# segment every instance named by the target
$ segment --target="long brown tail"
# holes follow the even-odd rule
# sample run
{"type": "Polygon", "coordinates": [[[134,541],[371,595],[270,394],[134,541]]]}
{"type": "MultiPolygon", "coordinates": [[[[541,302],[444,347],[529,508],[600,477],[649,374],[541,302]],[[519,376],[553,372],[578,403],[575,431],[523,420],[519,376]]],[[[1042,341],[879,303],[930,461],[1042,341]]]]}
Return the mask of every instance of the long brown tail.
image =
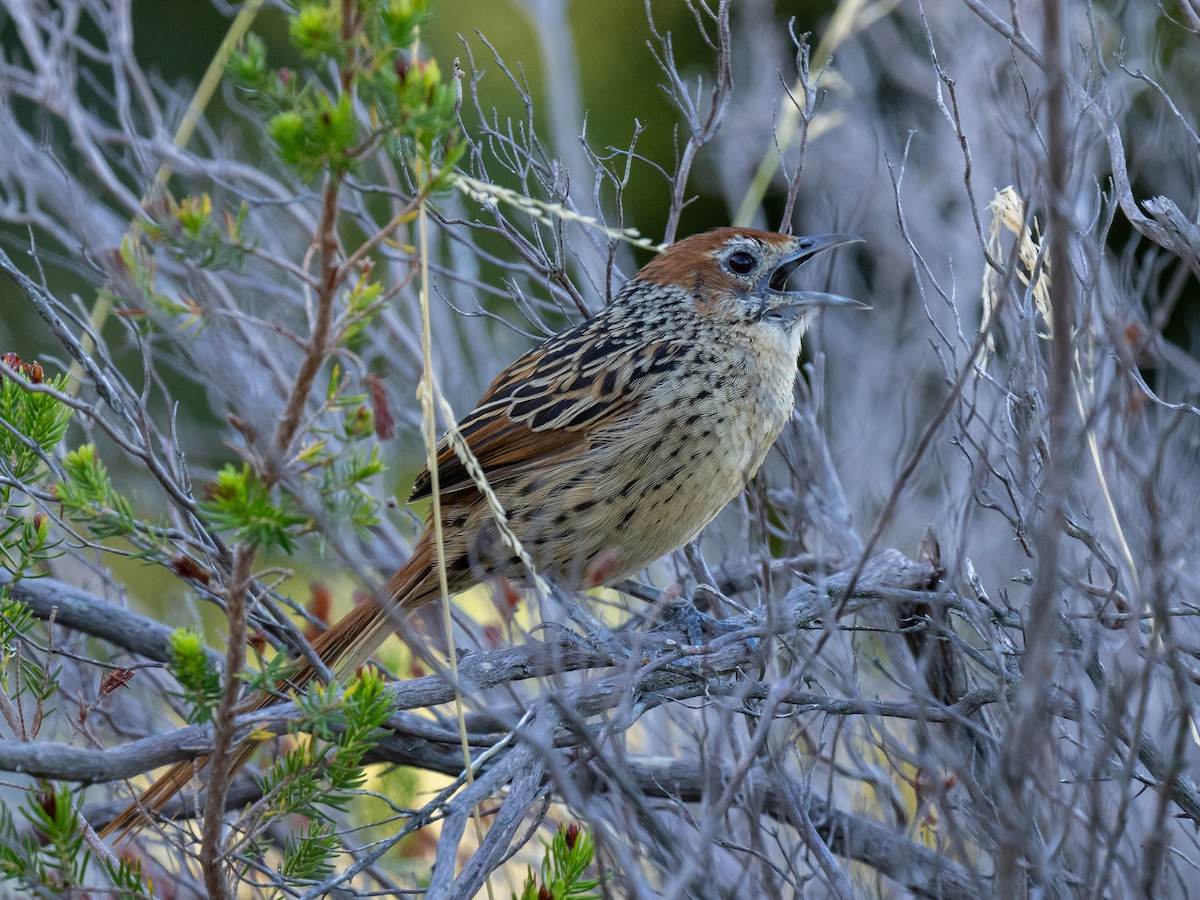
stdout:
{"type": "MultiPolygon", "coordinates": [[[[422,539],[409,560],[376,595],[358,606],[313,642],[314,652],[336,678],[346,675],[365,663],[407,612],[429,601],[436,592],[430,588],[432,566],[430,541],[422,539]]],[[[209,757],[177,762],[153,783],[137,800],[101,829],[100,837],[115,835],[118,841],[132,838],[148,825],[209,761],[209,757]]],[[[277,688],[281,691],[301,688],[317,676],[311,664],[303,662],[298,670],[277,688]]],[[[231,752],[228,763],[232,772],[238,771],[253,754],[255,744],[247,741],[231,752]]],[[[247,712],[264,708],[277,702],[275,694],[263,694],[254,700],[247,712]]]]}

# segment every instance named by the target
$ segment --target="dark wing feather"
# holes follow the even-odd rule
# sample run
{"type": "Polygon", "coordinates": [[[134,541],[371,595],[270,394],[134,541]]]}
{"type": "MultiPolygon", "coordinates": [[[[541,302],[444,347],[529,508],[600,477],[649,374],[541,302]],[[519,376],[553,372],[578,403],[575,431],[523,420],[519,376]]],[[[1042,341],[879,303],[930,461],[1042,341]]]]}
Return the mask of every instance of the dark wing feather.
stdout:
{"type": "MultiPolygon", "coordinates": [[[[647,343],[638,330],[615,328],[613,321],[602,325],[596,318],[551,339],[518,359],[497,376],[474,410],[458,424],[464,438],[490,481],[584,450],[591,432],[630,413],[647,391],[673,367],[686,345],[668,342],[647,343]]],[[[445,438],[439,443],[437,460],[440,490],[447,499],[458,492],[475,489],[472,479],[445,438]]],[[[431,497],[431,483],[427,467],[418,475],[409,501],[431,497]]]]}

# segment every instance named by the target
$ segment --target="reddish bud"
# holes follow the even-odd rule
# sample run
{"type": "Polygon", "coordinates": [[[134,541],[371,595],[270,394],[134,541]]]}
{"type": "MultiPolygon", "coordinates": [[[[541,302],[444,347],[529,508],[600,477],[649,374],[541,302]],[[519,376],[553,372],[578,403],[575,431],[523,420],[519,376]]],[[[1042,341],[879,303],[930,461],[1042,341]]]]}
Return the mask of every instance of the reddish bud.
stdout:
{"type": "Polygon", "coordinates": [[[233,499],[235,495],[235,488],[217,481],[208,483],[203,490],[203,497],[205,501],[212,502],[223,501],[233,499]]]}
{"type": "Polygon", "coordinates": [[[568,849],[574,850],[582,829],[578,823],[572,823],[564,828],[564,840],[568,849]]]}
{"type": "Polygon", "coordinates": [[[329,623],[332,604],[332,594],[323,584],[316,582],[311,585],[311,599],[308,605],[308,610],[310,614],[325,624],[329,623]]]}
{"type": "Polygon", "coordinates": [[[108,673],[100,686],[99,693],[101,697],[106,696],[121,687],[127,687],[129,681],[133,678],[135,674],[134,670],[126,668],[112,670],[108,673]]]}
{"type": "Polygon", "coordinates": [[[375,433],[380,440],[390,440],[395,434],[395,419],[390,410],[386,388],[380,375],[372,373],[367,375],[365,380],[370,392],[370,400],[374,416],[375,433]]]}
{"type": "MultiPolygon", "coordinates": [[[[311,592],[311,598],[307,606],[309,613],[321,623],[327,626],[331,620],[332,602],[332,594],[325,586],[319,583],[313,583],[310,588],[311,592]]],[[[304,629],[305,638],[311,642],[326,630],[315,623],[310,622],[304,629]]]]}
{"type": "Polygon", "coordinates": [[[555,900],[552,890],[543,884],[539,889],[538,894],[538,900],[555,900]]]}
{"type": "Polygon", "coordinates": [[[0,355],[0,361],[10,369],[22,375],[33,384],[40,384],[44,382],[44,370],[37,361],[26,363],[14,352],[10,351],[0,355]]]}
{"type": "MultiPolygon", "coordinates": [[[[56,794],[53,790],[48,790],[37,793],[34,801],[41,807],[47,819],[53,821],[57,819],[57,808],[58,798],[56,794]]],[[[39,838],[44,839],[48,837],[48,832],[36,822],[33,823],[33,831],[39,838]]]]}
{"type": "Polygon", "coordinates": [[[171,560],[170,567],[178,576],[207,585],[210,580],[209,572],[193,559],[186,555],[179,555],[171,560]]]}
{"type": "Polygon", "coordinates": [[[38,793],[37,798],[38,803],[46,814],[48,818],[52,819],[56,817],[57,809],[57,796],[52,790],[38,793]]]}

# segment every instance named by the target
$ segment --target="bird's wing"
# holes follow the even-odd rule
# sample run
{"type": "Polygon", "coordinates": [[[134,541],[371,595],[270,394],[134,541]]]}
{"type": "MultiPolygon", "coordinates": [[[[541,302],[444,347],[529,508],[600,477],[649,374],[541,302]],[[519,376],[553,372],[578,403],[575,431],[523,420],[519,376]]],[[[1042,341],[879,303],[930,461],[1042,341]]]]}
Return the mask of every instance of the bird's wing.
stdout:
{"type": "MultiPolygon", "coordinates": [[[[594,430],[627,417],[647,393],[675,366],[686,346],[678,342],[647,342],[643,334],[598,327],[595,319],[553,338],[518,359],[498,375],[475,409],[459,423],[460,431],[490,482],[582,452],[594,430]]],[[[446,438],[442,440],[437,457],[439,487],[445,498],[464,490],[475,490],[471,477],[446,438]]],[[[430,497],[431,483],[427,467],[418,476],[409,501],[430,497]]]]}

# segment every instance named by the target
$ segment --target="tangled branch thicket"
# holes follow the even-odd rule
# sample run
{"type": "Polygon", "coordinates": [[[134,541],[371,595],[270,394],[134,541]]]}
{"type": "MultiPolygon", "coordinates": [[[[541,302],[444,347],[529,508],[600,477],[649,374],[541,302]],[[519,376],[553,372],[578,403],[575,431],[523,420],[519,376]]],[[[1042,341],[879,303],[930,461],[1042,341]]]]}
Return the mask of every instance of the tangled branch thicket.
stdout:
{"type": "Polygon", "coordinates": [[[178,895],[344,896],[421,891],[440,898],[539,889],[584,839],[558,826],[578,822],[596,854],[555,888],[613,896],[1187,896],[1200,858],[1195,695],[1200,674],[1197,456],[1200,365],[1189,342],[1198,322],[1200,9],[1193,0],[1160,5],[1091,1],[838,2],[827,19],[789,23],[767,4],[695,0],[680,21],[705,56],[691,60],[648,2],[635,41],[675,109],[673,157],[646,156],[639,122],[625,148],[592,143],[563,3],[520,0],[548,73],[536,90],[484,33],[463,37],[454,66],[415,43],[422,3],[309,3],[287,13],[306,71],[270,68],[262,41],[244,41],[229,62],[228,116],[175,145],[190,97],[155,77],[135,55],[130,5],[122,0],[4,0],[0,14],[0,267],[5,272],[0,379],[0,635],[2,639],[0,873],[29,892],[92,890],[135,896],[169,883],[178,895]],[[463,412],[507,359],[601,304],[646,255],[625,233],[646,204],[634,191],[659,197],[662,241],[745,214],[764,228],[859,231],[868,241],[831,279],[875,310],[819,323],[808,341],[794,422],[754,485],[698,542],[617,591],[579,601],[481,590],[456,613],[453,641],[418,622],[378,657],[395,679],[360,678],[252,713],[238,708],[243,686],[274,685],[283,662],[405,560],[420,521],[389,497],[415,468],[425,386],[463,412]],[[97,837],[158,767],[235,747],[248,738],[265,745],[250,771],[212,766],[125,850],[97,837]],[[714,615],[701,640],[673,629],[692,603],[714,615]],[[424,370],[422,289],[431,319],[435,373],[424,370]],[[497,84],[517,99],[510,114],[488,105],[497,84]]]}

